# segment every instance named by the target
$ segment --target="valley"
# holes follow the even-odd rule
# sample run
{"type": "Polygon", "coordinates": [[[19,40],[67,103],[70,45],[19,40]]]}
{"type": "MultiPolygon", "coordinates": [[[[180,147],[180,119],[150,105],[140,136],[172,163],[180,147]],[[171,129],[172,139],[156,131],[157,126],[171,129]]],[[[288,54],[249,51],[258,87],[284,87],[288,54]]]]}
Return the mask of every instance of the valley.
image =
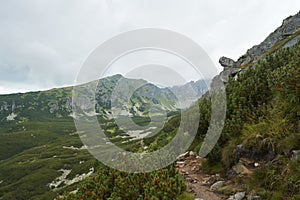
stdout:
{"type": "MultiPolygon", "coordinates": [[[[220,58],[220,64],[224,67],[223,71],[212,79],[211,86],[221,81],[226,87],[226,117],[220,138],[205,158],[197,156],[207,136],[207,129],[221,125],[212,123],[212,109],[214,105],[207,86],[203,80],[189,82],[185,85],[161,88],[141,79],[129,79],[118,74],[77,86],[77,90],[71,87],[53,89],[45,91],[0,95],[0,199],[6,200],[15,199],[69,199],[141,199],[179,199],[183,200],[200,199],[279,199],[296,200],[300,198],[300,79],[300,43],[299,39],[300,12],[285,19],[280,27],[273,32],[261,43],[251,48],[236,61],[226,57],[220,58]],[[197,128],[195,137],[189,146],[186,153],[167,166],[149,173],[126,173],[106,166],[89,154],[99,146],[87,146],[84,142],[84,135],[89,133],[75,127],[79,119],[87,120],[85,126],[93,128],[99,125],[105,136],[99,144],[116,146],[126,151],[141,154],[154,152],[166,146],[175,139],[181,141],[190,135],[189,129],[197,128]],[[193,94],[188,93],[187,87],[193,90],[193,94]],[[89,89],[94,85],[96,90],[89,89]],[[188,120],[182,120],[186,115],[188,120]],[[82,94],[88,95],[83,99],[82,94]],[[89,119],[96,119],[97,123],[89,119]]],[[[170,154],[177,154],[184,146],[177,142],[170,154]]],[[[158,162],[173,155],[159,155],[158,162]]],[[[138,169],[140,162],[136,162],[131,168],[138,169]]],[[[99,154],[107,154],[104,150],[99,154]]],[[[101,135],[96,130],[95,135],[101,135]]],[[[117,162],[112,159],[107,162],[117,162]]]]}

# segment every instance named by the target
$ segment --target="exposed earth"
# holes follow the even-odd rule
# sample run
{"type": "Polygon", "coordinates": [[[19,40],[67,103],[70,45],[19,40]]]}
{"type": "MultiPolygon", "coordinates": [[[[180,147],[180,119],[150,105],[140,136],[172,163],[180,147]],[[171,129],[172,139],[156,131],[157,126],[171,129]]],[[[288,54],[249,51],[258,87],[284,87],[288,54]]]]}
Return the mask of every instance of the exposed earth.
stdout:
{"type": "Polygon", "coordinates": [[[223,195],[216,192],[212,191],[210,186],[216,181],[221,178],[218,175],[212,176],[206,174],[201,171],[201,166],[204,159],[196,155],[195,153],[191,152],[187,152],[179,157],[176,164],[178,170],[182,175],[184,178],[186,182],[187,187],[187,191],[191,194],[195,196],[195,199],[204,200],[215,200],[226,199],[226,196],[223,195]]]}

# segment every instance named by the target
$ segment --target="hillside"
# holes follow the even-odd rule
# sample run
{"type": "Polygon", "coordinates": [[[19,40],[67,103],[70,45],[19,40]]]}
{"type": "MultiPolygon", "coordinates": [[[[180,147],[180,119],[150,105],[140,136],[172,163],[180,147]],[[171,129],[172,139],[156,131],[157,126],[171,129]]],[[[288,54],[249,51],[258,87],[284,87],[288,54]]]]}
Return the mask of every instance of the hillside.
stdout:
{"type": "MultiPolygon", "coordinates": [[[[0,95],[0,195],[2,199],[52,199],[65,191],[75,190],[80,182],[92,174],[106,170],[88,151],[80,139],[74,124],[74,115],[72,109],[72,87],[36,92],[31,92],[22,94],[0,95]]],[[[130,79],[124,78],[119,74],[99,80],[97,84],[94,109],[93,115],[96,115],[105,133],[113,143],[127,150],[138,151],[141,147],[140,139],[150,132],[155,133],[159,127],[159,118],[152,118],[153,126],[150,130],[137,130],[125,123],[118,127],[111,115],[121,120],[129,118],[142,127],[150,123],[149,110],[155,106],[158,116],[163,110],[170,117],[178,113],[180,109],[177,105],[177,100],[171,88],[160,88],[143,80],[130,79]],[[118,83],[121,95],[115,96],[113,104],[111,100],[112,92],[118,83]],[[123,94],[131,92],[136,86],[140,86],[129,99],[122,99],[123,94]],[[125,134],[127,129],[131,131],[131,135],[125,134]]],[[[198,81],[196,85],[191,84],[200,96],[208,89],[198,87],[205,86],[198,81]]],[[[185,85],[176,87],[180,94],[181,88],[185,85]]],[[[88,102],[85,98],[82,102],[88,102]]]]}
{"type": "MultiPolygon", "coordinates": [[[[236,61],[225,57],[220,58],[220,63],[225,69],[214,79],[220,79],[226,84],[227,106],[227,111],[225,125],[220,139],[203,164],[202,170],[211,173],[221,173],[224,183],[217,190],[224,194],[231,195],[241,191],[253,196],[258,195],[260,199],[299,199],[300,189],[300,155],[300,109],[299,105],[300,99],[300,67],[300,44],[299,40],[300,22],[300,12],[284,20],[282,25],[267,37],[262,43],[251,48],[236,61]]],[[[202,98],[199,102],[199,106],[207,104],[207,98],[202,98]]],[[[206,129],[197,133],[204,136],[206,129]]],[[[205,116],[210,113],[206,111],[199,114],[205,116]]],[[[208,124],[208,120],[203,120],[201,124],[208,124]]]]}
{"type": "MultiPolygon", "coordinates": [[[[220,58],[220,63],[225,69],[212,80],[212,85],[221,80],[226,86],[226,120],[221,136],[214,148],[204,159],[191,152],[180,156],[177,161],[162,169],[148,173],[125,173],[105,166],[92,157],[80,140],[74,125],[71,99],[72,88],[63,88],[46,91],[21,94],[4,95],[0,96],[0,172],[0,199],[164,199],[203,199],[207,198],[226,199],[281,199],[296,200],[300,198],[300,38],[300,12],[284,20],[282,25],[267,37],[262,43],[251,48],[236,61],[225,57],[220,58]],[[200,191],[191,191],[196,188],[200,191]],[[204,195],[205,190],[210,190],[204,195]]],[[[136,152],[153,152],[165,146],[175,137],[181,125],[185,128],[194,127],[193,120],[182,122],[181,117],[186,114],[193,119],[200,117],[196,136],[188,151],[199,152],[204,140],[211,121],[212,100],[209,93],[201,96],[206,90],[200,80],[186,85],[167,88],[160,88],[143,80],[124,79],[120,74],[100,80],[97,86],[94,113],[85,113],[89,115],[96,116],[109,139],[108,143],[113,143],[127,151],[136,152]],[[157,128],[158,133],[151,129],[156,135],[137,129],[132,136],[123,130],[131,126],[125,123],[125,128],[119,127],[111,116],[114,112],[118,118],[130,118],[139,125],[145,126],[152,122],[159,124],[159,118],[149,119],[149,112],[154,104],[157,117],[163,109],[167,111],[168,122],[157,128]],[[188,87],[193,87],[199,98],[196,105],[183,109],[176,102],[176,96],[184,100],[183,106],[189,99],[182,98],[189,94],[184,93],[188,87]],[[120,94],[113,97],[115,101],[111,102],[113,91],[120,79],[122,82],[119,89],[120,94]],[[138,85],[143,85],[128,99],[122,97],[133,90],[138,85]],[[150,137],[138,137],[145,134],[150,137]]],[[[83,106],[90,107],[93,99],[79,99],[83,106]]],[[[180,138],[189,132],[179,131],[180,138]]],[[[182,146],[174,146],[175,153],[182,146]]],[[[161,155],[162,159],[169,155],[161,155]]]]}
{"type": "MultiPolygon", "coordinates": [[[[188,187],[188,191],[193,197],[184,193],[177,199],[203,199],[207,198],[226,199],[299,199],[300,189],[300,132],[299,128],[300,122],[300,90],[300,70],[299,13],[284,20],[283,24],[262,43],[250,49],[248,53],[254,51],[256,56],[248,60],[248,54],[241,57],[238,62],[222,57],[219,62],[224,66],[224,71],[213,80],[221,80],[226,84],[227,108],[225,125],[221,137],[211,153],[205,158],[200,158],[192,156],[184,157],[177,160],[177,165],[188,187]],[[208,189],[212,190],[204,194],[194,189],[197,188],[203,192],[208,189]],[[268,42],[271,46],[265,46],[268,42]]],[[[198,152],[208,129],[211,116],[211,100],[208,93],[198,101],[200,118],[198,131],[195,140],[189,149],[198,152]]],[[[149,152],[164,146],[175,134],[180,122],[180,116],[175,116],[166,124],[161,132],[154,138],[145,139],[144,143],[150,146],[149,152]]],[[[99,197],[94,192],[99,190],[104,186],[100,182],[101,178],[91,180],[80,188],[77,194],[69,196],[76,199],[81,199],[91,194],[93,199],[99,197]]],[[[109,198],[131,199],[120,191],[120,187],[113,184],[113,187],[106,190],[109,198]]],[[[121,190],[136,191],[136,198],[145,199],[149,198],[149,191],[139,184],[137,191],[132,188],[121,187],[121,190]]],[[[149,185],[152,197],[171,199],[167,188],[164,197],[160,196],[164,187],[160,190],[154,185],[149,185]],[[158,193],[153,192],[158,189],[158,193]]],[[[137,175],[126,175],[126,178],[119,178],[125,175],[112,170],[114,175],[125,184],[130,185],[137,175]]],[[[155,174],[156,179],[149,179],[150,183],[170,184],[169,180],[165,183],[163,177],[155,174]]],[[[137,177],[149,178],[147,174],[142,174],[137,177]]],[[[175,186],[170,186],[170,190],[176,188],[175,186]]],[[[178,187],[176,191],[182,191],[178,187]]]]}

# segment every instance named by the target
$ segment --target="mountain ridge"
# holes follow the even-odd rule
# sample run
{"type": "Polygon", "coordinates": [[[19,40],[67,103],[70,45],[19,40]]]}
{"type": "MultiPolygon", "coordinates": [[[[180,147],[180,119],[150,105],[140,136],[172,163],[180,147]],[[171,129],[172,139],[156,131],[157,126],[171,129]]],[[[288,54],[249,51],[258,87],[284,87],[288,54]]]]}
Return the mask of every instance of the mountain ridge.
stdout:
{"type": "MultiPolygon", "coordinates": [[[[95,93],[96,106],[95,104],[96,112],[101,112],[105,108],[106,113],[111,112],[111,100],[114,89],[118,83],[121,94],[125,94],[114,96],[120,98],[114,100],[114,106],[123,107],[128,115],[146,115],[149,111],[151,104],[155,104],[164,109],[171,112],[180,108],[176,106],[177,98],[174,93],[182,98],[181,92],[186,91],[179,88],[183,87],[186,88],[189,84],[195,91],[196,98],[199,98],[203,93],[207,91],[207,87],[203,84],[199,84],[203,82],[201,81],[188,83],[182,86],[164,88],[160,88],[142,79],[128,79],[119,74],[111,76],[98,80],[97,87],[95,93]],[[127,99],[121,99],[126,94],[132,94],[132,96],[127,103],[127,99]],[[142,86],[135,91],[132,91],[136,85],[142,86]]],[[[49,115],[64,116],[69,116],[72,111],[72,91],[74,87],[67,87],[63,88],[56,88],[43,91],[0,95],[0,121],[3,121],[5,117],[7,117],[13,113],[14,117],[9,116],[9,120],[14,120],[20,112],[24,111],[34,113],[34,111],[41,112],[47,111],[49,115]]],[[[87,88],[87,84],[82,84],[77,87],[83,87],[83,90],[87,88]]]]}
{"type": "Polygon", "coordinates": [[[273,32],[268,35],[264,41],[257,45],[255,45],[249,49],[248,49],[246,53],[239,57],[237,61],[230,58],[224,56],[219,59],[219,63],[225,68],[235,67],[238,68],[243,68],[254,62],[259,59],[275,46],[279,42],[283,41],[286,39],[290,39],[280,46],[284,46],[285,48],[290,47],[296,44],[299,39],[300,32],[299,34],[300,24],[300,11],[296,14],[290,16],[283,20],[282,25],[273,32]]]}

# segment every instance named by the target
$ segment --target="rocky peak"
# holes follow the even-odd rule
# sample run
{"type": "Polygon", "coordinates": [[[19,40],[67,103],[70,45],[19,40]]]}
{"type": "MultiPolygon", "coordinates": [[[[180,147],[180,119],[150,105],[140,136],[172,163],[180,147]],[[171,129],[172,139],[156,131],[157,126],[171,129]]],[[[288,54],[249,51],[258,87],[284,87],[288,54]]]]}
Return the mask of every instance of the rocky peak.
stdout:
{"type": "Polygon", "coordinates": [[[269,52],[272,52],[272,50],[276,50],[274,47],[280,42],[284,43],[282,45],[278,45],[278,47],[289,47],[294,45],[300,38],[300,11],[296,15],[288,17],[283,21],[282,25],[269,35],[263,42],[258,45],[256,45],[251,48],[247,50],[247,52],[236,61],[232,60],[231,58],[223,57],[220,58],[219,62],[225,69],[235,67],[244,67],[256,61],[269,52]]]}
{"type": "Polygon", "coordinates": [[[225,68],[227,68],[234,67],[235,65],[235,61],[232,59],[224,56],[220,58],[219,61],[219,62],[221,65],[222,66],[225,68]]]}

